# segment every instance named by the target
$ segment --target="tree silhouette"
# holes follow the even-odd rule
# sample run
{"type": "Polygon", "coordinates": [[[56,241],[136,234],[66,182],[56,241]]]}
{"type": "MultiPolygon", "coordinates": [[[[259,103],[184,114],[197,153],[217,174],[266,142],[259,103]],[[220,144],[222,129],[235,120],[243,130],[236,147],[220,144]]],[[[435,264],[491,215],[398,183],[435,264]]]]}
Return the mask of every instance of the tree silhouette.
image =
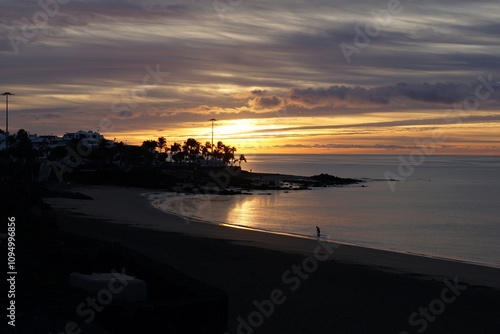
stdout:
{"type": "Polygon", "coordinates": [[[24,143],[29,142],[29,135],[27,131],[23,129],[19,129],[16,136],[16,140],[24,143]]]}
{"type": "Polygon", "coordinates": [[[202,154],[205,159],[209,159],[207,158],[209,157],[211,152],[210,153],[211,147],[211,143],[207,141],[203,147],[202,145],[202,154]]]}
{"type": "Polygon", "coordinates": [[[181,146],[180,144],[175,142],[173,145],[172,144],[170,149],[171,155],[171,162],[172,160],[172,159],[177,162],[179,161],[180,156],[178,155],[181,151],[181,146]]]}
{"type": "Polygon", "coordinates": [[[246,164],[247,161],[244,155],[245,154],[241,154],[239,158],[239,164],[241,168],[241,164],[243,160],[246,164]]]}
{"type": "Polygon", "coordinates": [[[234,154],[236,150],[236,148],[234,147],[224,145],[223,148],[223,160],[224,164],[228,164],[231,162],[229,161],[234,161],[234,154]]]}
{"type": "Polygon", "coordinates": [[[187,158],[193,162],[197,160],[201,148],[201,144],[193,138],[189,138],[184,144],[182,148],[182,149],[184,153],[187,158]]]}
{"type": "Polygon", "coordinates": [[[166,138],[162,136],[163,137],[159,137],[157,141],[157,146],[159,149],[161,154],[163,148],[165,148],[165,152],[167,151],[166,142],[167,144],[166,138]]]}
{"type": "Polygon", "coordinates": [[[33,146],[29,138],[29,135],[27,131],[23,129],[19,129],[17,133],[15,140],[11,140],[14,138],[11,136],[9,136],[9,143],[12,142],[11,153],[14,156],[18,158],[22,158],[30,160],[34,160],[36,158],[37,154],[33,147],[33,146]]]}
{"type": "Polygon", "coordinates": [[[159,137],[158,141],[150,140],[143,141],[142,147],[153,153],[155,148],[159,148],[161,153],[163,148],[164,152],[170,151],[170,162],[174,161],[175,163],[188,162],[193,164],[205,161],[213,161],[213,166],[235,165],[238,161],[241,167],[241,162],[247,162],[245,157],[242,153],[237,160],[235,156],[236,148],[230,145],[226,145],[221,141],[212,147],[211,143],[207,141],[204,146],[194,138],[189,138],[182,144],[175,142],[170,146],[170,150],[166,145],[166,139],[163,137],[159,137]]]}
{"type": "Polygon", "coordinates": [[[143,141],[142,146],[143,147],[147,149],[152,153],[154,153],[154,151],[157,146],[157,142],[153,140],[145,140],[147,141],[143,141]]]}

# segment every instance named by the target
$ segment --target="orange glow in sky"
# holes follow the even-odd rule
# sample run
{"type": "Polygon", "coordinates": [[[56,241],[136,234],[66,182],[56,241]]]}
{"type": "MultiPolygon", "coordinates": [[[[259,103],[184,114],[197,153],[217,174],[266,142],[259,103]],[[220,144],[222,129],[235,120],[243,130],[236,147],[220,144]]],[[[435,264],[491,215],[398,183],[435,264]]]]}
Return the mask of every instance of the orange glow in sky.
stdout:
{"type": "Polygon", "coordinates": [[[498,31],[494,29],[500,21],[500,3],[496,1],[446,3],[428,1],[423,5],[409,2],[362,47],[356,46],[356,26],[363,27],[373,19],[373,12],[387,5],[365,0],[355,2],[319,1],[267,1],[265,7],[259,2],[247,1],[220,15],[212,1],[194,1],[172,5],[143,1],[124,2],[120,1],[69,1],[40,29],[30,35],[21,17],[31,18],[43,9],[37,1],[20,0],[4,8],[0,22],[0,53],[3,65],[0,86],[14,94],[10,99],[9,128],[12,133],[22,128],[35,135],[56,135],[83,130],[99,131],[107,138],[135,145],[164,136],[168,145],[194,138],[203,143],[212,139],[210,119],[215,118],[214,139],[236,147],[239,153],[337,153],[398,154],[411,152],[436,131],[441,131],[447,140],[436,144],[435,154],[500,154],[500,84],[496,78],[498,63],[498,31]]]}

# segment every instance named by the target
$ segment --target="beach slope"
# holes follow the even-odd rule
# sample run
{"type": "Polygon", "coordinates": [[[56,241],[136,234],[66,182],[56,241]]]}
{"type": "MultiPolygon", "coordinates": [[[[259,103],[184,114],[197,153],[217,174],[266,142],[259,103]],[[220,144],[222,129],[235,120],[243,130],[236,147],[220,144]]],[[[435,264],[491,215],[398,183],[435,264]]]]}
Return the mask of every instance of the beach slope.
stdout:
{"type": "Polygon", "coordinates": [[[477,265],[378,250],[311,239],[293,237],[186,220],[181,217],[165,213],[153,207],[142,194],[148,189],[91,186],[72,189],[94,198],[90,200],[50,198],[46,201],[58,210],[61,230],[105,241],[116,242],[169,265],[188,275],[226,291],[229,297],[229,333],[375,333],[402,332],[415,333],[420,330],[430,333],[497,333],[500,328],[500,320],[496,320],[500,304],[500,270],[477,265]]]}

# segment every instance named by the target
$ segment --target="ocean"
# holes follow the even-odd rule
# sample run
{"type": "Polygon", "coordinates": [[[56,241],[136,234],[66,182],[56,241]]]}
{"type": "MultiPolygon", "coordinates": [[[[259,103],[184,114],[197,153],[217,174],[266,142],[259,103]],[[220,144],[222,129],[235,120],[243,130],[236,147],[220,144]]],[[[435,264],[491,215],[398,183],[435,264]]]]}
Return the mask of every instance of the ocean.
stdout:
{"type": "Polygon", "coordinates": [[[261,154],[248,157],[248,163],[242,165],[242,169],[262,172],[311,176],[322,173],[364,180],[361,184],[339,187],[314,188],[310,190],[290,191],[254,191],[252,195],[231,196],[209,195],[181,195],[169,193],[155,193],[149,195],[155,206],[165,211],[213,223],[221,223],[273,232],[292,234],[301,237],[316,237],[316,226],[320,227],[322,236],[330,240],[374,248],[472,262],[500,268],[500,156],[441,156],[435,155],[416,157],[389,155],[328,155],[261,154]]]}

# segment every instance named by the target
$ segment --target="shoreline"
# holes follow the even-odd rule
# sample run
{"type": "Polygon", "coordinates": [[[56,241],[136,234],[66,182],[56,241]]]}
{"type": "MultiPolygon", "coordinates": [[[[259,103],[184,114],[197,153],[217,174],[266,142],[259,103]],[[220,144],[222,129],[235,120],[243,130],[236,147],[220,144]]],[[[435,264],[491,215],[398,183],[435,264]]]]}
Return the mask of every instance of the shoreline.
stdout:
{"type": "MultiPolygon", "coordinates": [[[[205,224],[226,226],[230,228],[243,229],[258,232],[267,233],[311,240],[317,240],[317,236],[287,232],[274,231],[255,227],[250,227],[243,225],[234,224],[218,221],[212,221],[194,216],[184,215],[182,213],[171,210],[162,209],[159,204],[156,204],[153,196],[157,194],[169,194],[167,201],[177,200],[175,192],[145,192],[140,195],[146,198],[151,206],[162,212],[179,217],[187,221],[190,220],[205,224]]],[[[329,239],[322,237],[323,242],[324,241],[330,242],[341,245],[364,248],[400,254],[412,255],[427,258],[460,263],[500,269],[500,265],[495,263],[486,262],[478,260],[472,260],[455,257],[450,257],[437,254],[419,252],[379,247],[329,239]]],[[[189,200],[193,200],[197,194],[186,193],[182,196],[189,200]]]]}
{"type": "MultiPolygon", "coordinates": [[[[203,221],[188,220],[181,216],[158,209],[144,194],[155,192],[155,190],[140,188],[128,188],[112,186],[80,186],[71,190],[80,192],[93,198],[93,200],[80,200],[57,198],[51,199],[47,202],[57,208],[75,210],[77,214],[87,215],[91,218],[103,219],[107,222],[122,224],[149,230],[171,233],[181,233],[189,236],[224,240],[233,244],[254,247],[293,254],[310,255],[318,242],[313,238],[301,237],[297,235],[283,234],[249,228],[242,228],[203,221]]],[[[380,270],[394,271],[403,274],[422,275],[429,279],[458,277],[463,281],[473,285],[488,286],[500,291],[500,269],[482,264],[471,263],[455,259],[450,259],[378,249],[332,241],[324,239],[336,247],[335,251],[332,255],[332,261],[367,266],[380,270]]],[[[111,241],[117,238],[111,237],[111,241]]]]}

